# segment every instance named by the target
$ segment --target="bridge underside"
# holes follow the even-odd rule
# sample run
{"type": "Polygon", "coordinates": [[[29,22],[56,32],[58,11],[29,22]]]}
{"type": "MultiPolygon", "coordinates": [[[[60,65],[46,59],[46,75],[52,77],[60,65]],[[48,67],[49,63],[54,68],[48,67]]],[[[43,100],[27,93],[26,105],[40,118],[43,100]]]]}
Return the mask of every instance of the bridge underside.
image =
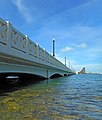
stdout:
{"type": "Polygon", "coordinates": [[[33,77],[34,78],[38,78],[36,77],[43,79],[54,78],[64,76],[70,75],[70,73],[61,71],[61,70],[52,69],[52,68],[50,69],[49,67],[48,69],[43,67],[39,67],[29,66],[13,64],[8,63],[0,62],[0,67],[1,65],[0,70],[0,78],[11,76],[17,76],[22,77],[23,80],[23,76],[25,78],[29,78],[33,77]]]}

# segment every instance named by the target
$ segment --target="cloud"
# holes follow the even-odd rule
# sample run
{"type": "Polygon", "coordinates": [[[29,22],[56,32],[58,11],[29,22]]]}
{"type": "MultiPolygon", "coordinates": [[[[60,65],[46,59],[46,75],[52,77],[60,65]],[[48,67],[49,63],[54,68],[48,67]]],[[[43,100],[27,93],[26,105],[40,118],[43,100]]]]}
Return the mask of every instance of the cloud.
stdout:
{"type": "Polygon", "coordinates": [[[68,52],[74,49],[72,48],[67,46],[67,47],[61,49],[62,52],[68,52]]]}
{"type": "Polygon", "coordinates": [[[33,20],[32,14],[31,16],[29,9],[25,6],[25,5],[23,0],[12,0],[13,2],[16,6],[21,14],[27,22],[27,23],[31,23],[33,20]]]}
{"type": "MultiPolygon", "coordinates": [[[[66,46],[66,47],[61,49],[61,52],[68,52],[74,50],[72,49],[76,49],[74,47],[70,47],[66,46]]],[[[82,44],[77,45],[79,44],[75,44],[74,46],[80,48],[86,48],[87,46],[87,44],[85,43],[80,43],[82,44]]]]}
{"type": "Polygon", "coordinates": [[[87,44],[85,43],[81,43],[79,46],[79,47],[84,48],[88,47],[87,46],[87,44]]]}
{"type": "Polygon", "coordinates": [[[78,45],[75,46],[81,48],[86,48],[87,46],[87,44],[86,43],[82,43],[78,45]]]}

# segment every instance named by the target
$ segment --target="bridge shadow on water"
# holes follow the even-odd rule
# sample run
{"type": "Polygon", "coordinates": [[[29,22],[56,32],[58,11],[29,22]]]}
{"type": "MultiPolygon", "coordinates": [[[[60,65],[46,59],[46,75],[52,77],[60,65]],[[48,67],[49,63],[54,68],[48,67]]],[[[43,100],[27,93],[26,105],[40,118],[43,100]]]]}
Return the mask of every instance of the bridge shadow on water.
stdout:
{"type": "MultiPolygon", "coordinates": [[[[22,89],[27,86],[29,86],[40,83],[42,81],[47,80],[48,79],[41,76],[29,74],[21,73],[3,73],[1,74],[0,75],[0,96],[5,96],[9,94],[9,93],[17,90],[22,89]]],[[[55,74],[51,76],[50,79],[61,77],[62,77],[62,76],[58,74],[55,74]]]]}
{"type": "Polygon", "coordinates": [[[28,86],[40,83],[42,81],[46,79],[40,76],[33,75],[27,74],[3,74],[1,75],[0,73],[0,96],[5,96],[9,94],[9,93],[17,90],[22,89],[27,86],[28,86]]]}

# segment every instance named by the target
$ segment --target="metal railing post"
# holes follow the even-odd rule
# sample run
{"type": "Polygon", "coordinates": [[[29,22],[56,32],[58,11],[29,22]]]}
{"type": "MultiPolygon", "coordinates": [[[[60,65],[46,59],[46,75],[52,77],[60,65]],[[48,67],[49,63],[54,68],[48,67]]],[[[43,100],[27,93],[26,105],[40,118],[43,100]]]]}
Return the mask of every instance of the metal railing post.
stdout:
{"type": "Polygon", "coordinates": [[[10,47],[11,47],[12,37],[11,39],[12,29],[12,24],[8,21],[6,21],[7,25],[7,46],[10,47]]]}
{"type": "Polygon", "coordinates": [[[29,37],[26,35],[25,34],[26,40],[26,53],[29,54],[28,47],[28,43],[29,37]]]}

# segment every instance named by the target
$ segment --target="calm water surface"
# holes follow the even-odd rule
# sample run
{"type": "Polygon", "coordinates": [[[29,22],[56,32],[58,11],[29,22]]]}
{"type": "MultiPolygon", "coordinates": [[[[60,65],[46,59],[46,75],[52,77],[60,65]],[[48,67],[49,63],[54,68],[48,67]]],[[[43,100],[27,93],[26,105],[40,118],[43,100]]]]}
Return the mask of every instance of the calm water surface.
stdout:
{"type": "Polygon", "coordinates": [[[102,75],[85,74],[83,75],[75,75],[68,77],[59,78],[50,80],[46,80],[36,84],[24,87],[24,88],[12,92],[8,92],[6,96],[0,96],[0,120],[102,120],[102,75]]]}

